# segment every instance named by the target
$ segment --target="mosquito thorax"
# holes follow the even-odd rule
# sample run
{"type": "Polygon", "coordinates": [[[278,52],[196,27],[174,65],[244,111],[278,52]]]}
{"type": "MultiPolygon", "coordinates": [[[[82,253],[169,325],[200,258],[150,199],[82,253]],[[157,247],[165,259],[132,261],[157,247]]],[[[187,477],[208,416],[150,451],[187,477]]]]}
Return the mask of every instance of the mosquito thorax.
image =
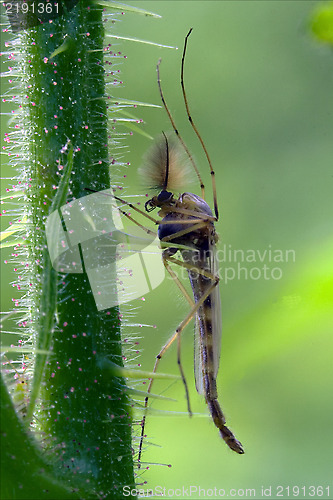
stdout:
{"type": "MultiPolygon", "coordinates": [[[[170,193],[162,191],[158,197],[161,209],[159,215],[163,218],[158,228],[158,236],[160,240],[167,238],[172,243],[181,244],[203,250],[207,250],[210,242],[215,243],[217,239],[213,222],[214,217],[209,205],[198,195],[188,192],[180,194],[177,200],[170,193]],[[202,227],[197,228],[198,220],[194,213],[210,217],[202,227]],[[193,231],[188,230],[193,227],[193,231]]],[[[169,248],[173,253],[174,250],[171,245],[169,248]]],[[[199,222],[206,220],[200,217],[199,222]]]]}
{"type": "Polygon", "coordinates": [[[213,214],[211,209],[207,202],[205,201],[199,196],[195,194],[186,192],[182,194],[181,194],[179,198],[179,200],[185,208],[205,214],[213,218],[213,214]]]}

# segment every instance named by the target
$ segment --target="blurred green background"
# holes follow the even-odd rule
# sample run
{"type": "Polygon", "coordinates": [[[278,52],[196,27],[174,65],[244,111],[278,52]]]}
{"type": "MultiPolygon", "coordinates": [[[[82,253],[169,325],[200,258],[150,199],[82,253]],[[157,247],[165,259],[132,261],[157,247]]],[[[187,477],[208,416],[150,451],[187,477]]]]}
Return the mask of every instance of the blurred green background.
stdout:
{"type": "MultiPolygon", "coordinates": [[[[221,403],[230,426],[245,447],[246,455],[238,456],[226,447],[210,419],[203,399],[196,394],[193,378],[193,327],[187,329],[182,344],[183,362],[189,385],[193,411],[200,414],[188,419],[182,382],[154,385],[153,392],[177,399],[176,403],[155,401],[152,408],[169,412],[149,415],[147,426],[148,440],[158,446],[147,446],[143,461],[163,464],[172,464],[172,468],[151,465],[141,478],[150,489],[158,485],[171,489],[193,486],[229,490],[236,489],[235,498],[245,497],[244,489],[255,488],[257,498],[261,498],[261,488],[272,487],[272,498],[277,496],[276,487],[330,486],[329,494],[325,488],[322,498],[333,498],[332,470],[333,456],[333,400],[332,325],[333,267],[332,212],[333,105],[333,50],[317,43],[309,32],[309,19],[318,2],[304,1],[204,1],[188,1],[138,1],[131,4],[163,15],[161,20],[127,13],[116,26],[116,33],[179,47],[175,50],[128,42],[118,45],[128,60],[120,66],[124,85],[113,95],[160,105],[156,81],[156,61],[162,56],[161,75],[165,96],[179,128],[198,163],[209,193],[209,174],[203,153],[187,121],[179,83],[180,62],[184,36],[192,26],[186,64],[186,86],[192,114],[205,142],[216,171],[220,216],[217,226],[221,244],[244,250],[295,250],[296,261],[240,263],[244,267],[280,267],[282,279],[235,279],[221,285],[223,316],[223,341],[218,385],[221,403]]],[[[156,353],[188,311],[188,306],[175,289],[175,284],[165,281],[155,292],[124,307],[133,322],[156,325],[156,329],[140,328],[142,356],[139,360],[144,369],[151,370],[156,353]]],[[[135,133],[129,140],[130,153],[123,158],[131,163],[123,179],[127,194],[144,193],[137,171],[144,153],[152,141],[135,133]]],[[[143,130],[153,136],[170,129],[164,109],[139,109],[134,112],[144,119],[143,130]]],[[[178,373],[174,347],[161,362],[160,369],[165,373],[178,373]]],[[[320,498],[306,489],[299,498],[320,498]]],[[[196,183],[185,187],[199,194],[196,183]]],[[[221,264],[230,267],[237,267],[237,262],[221,264]]],[[[288,497],[286,488],[281,498],[288,497]]]]}

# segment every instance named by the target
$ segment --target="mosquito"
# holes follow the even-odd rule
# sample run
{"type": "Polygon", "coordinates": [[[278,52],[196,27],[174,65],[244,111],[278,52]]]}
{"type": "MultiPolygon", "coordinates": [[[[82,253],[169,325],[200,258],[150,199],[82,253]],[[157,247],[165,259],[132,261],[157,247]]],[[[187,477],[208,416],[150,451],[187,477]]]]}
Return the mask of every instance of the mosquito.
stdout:
{"type": "MultiPolygon", "coordinates": [[[[205,187],[196,164],[177,128],[165,100],[160,77],[161,58],[157,65],[157,83],[162,102],[174,132],[173,136],[164,133],[148,153],[146,158],[147,170],[142,174],[149,177],[159,193],[145,203],[145,211],[115,195],[115,199],[138,213],[158,226],[157,234],[162,248],[162,258],[165,268],[190,305],[190,311],[157,355],[152,374],[156,373],[161,359],[173,343],[177,341],[177,361],[185,390],[188,413],[192,416],[188,387],[181,362],[181,334],[191,320],[195,318],[195,356],[194,360],[196,391],[204,396],[214,423],[229,448],[239,454],[245,453],[243,447],[226,424],[226,420],[218,400],[217,384],[216,382],[220,359],[222,326],[218,268],[216,257],[216,247],[218,239],[214,224],[219,218],[215,178],[215,173],[206,147],[191,116],[184,84],[184,65],[188,39],[192,31],[191,28],[185,38],[181,64],[181,86],[187,117],[202,147],[210,169],[214,206],[214,214],[205,200],[205,187]],[[187,192],[181,193],[177,198],[173,192],[182,180],[182,158],[185,152],[200,184],[201,196],[187,192]],[[192,299],[182,282],[178,278],[171,265],[179,265],[187,271],[193,294],[192,299]],[[149,214],[157,208],[159,220],[149,214]],[[177,253],[181,255],[181,260],[175,257],[177,253]]],[[[149,382],[144,404],[144,413],[141,425],[141,432],[138,455],[138,469],[140,469],[149,399],[152,389],[154,376],[149,382]]],[[[120,213],[150,235],[156,234],[141,224],[129,213],[118,206],[120,213]]]]}
{"type": "MultiPolygon", "coordinates": [[[[158,208],[159,221],[155,220],[158,227],[158,236],[161,242],[163,263],[166,269],[191,306],[190,311],[157,355],[153,370],[155,374],[163,356],[173,343],[177,341],[177,361],[185,390],[189,415],[192,415],[187,384],[181,361],[181,335],[184,329],[191,320],[195,318],[195,380],[197,393],[203,394],[214,423],[229,448],[239,454],[243,454],[245,449],[226,425],[226,420],[218,400],[217,385],[216,381],[218,372],[221,346],[221,306],[218,269],[216,258],[216,246],[218,239],[214,224],[219,218],[216,190],[215,175],[209,155],[191,115],[184,85],[184,66],[188,40],[193,28],[191,28],[185,38],[181,64],[181,86],[187,117],[204,151],[210,170],[214,203],[214,214],[205,200],[205,187],[197,167],[175,124],[164,97],[160,76],[160,59],[157,65],[157,83],[162,102],[175,134],[174,139],[163,133],[160,141],[154,145],[148,158],[155,184],[160,192],[145,203],[146,213],[139,211],[144,215],[152,219],[149,213],[158,208]],[[200,185],[201,195],[185,192],[176,197],[171,188],[175,175],[179,174],[180,166],[177,161],[180,147],[185,151],[194,169],[200,185]],[[193,294],[193,300],[172,268],[171,264],[184,267],[187,271],[193,294]],[[174,256],[180,254],[181,260],[174,256]]],[[[138,454],[138,468],[141,468],[141,462],[149,397],[151,392],[154,378],[151,378],[148,386],[138,454]]]]}

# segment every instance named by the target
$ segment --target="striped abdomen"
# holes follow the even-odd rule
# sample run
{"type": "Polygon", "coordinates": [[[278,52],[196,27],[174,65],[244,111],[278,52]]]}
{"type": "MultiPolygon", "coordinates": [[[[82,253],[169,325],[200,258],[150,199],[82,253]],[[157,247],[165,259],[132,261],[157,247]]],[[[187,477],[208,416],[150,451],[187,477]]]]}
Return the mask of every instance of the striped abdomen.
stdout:
{"type": "Polygon", "coordinates": [[[221,316],[221,309],[218,279],[214,279],[214,276],[218,276],[215,261],[215,249],[213,245],[209,245],[207,249],[182,250],[182,255],[185,262],[199,269],[197,270],[189,271],[189,277],[193,291],[194,299],[197,304],[204,294],[210,292],[208,296],[203,302],[198,311],[196,319],[195,360],[195,369],[196,387],[198,392],[204,395],[214,423],[220,432],[221,436],[230,448],[240,454],[244,453],[243,447],[226,425],[225,417],[219,404],[218,399],[216,380],[218,370],[221,344],[221,331],[222,327],[221,316]],[[203,270],[212,275],[212,278],[201,274],[199,270],[203,270]]]}

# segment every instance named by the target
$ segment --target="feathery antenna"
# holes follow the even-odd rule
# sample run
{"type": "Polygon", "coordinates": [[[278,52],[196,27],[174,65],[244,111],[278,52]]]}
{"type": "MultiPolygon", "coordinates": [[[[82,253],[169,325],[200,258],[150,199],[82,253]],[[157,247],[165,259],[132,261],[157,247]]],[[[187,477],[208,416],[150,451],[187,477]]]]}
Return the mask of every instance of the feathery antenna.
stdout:
{"type": "Polygon", "coordinates": [[[166,157],[165,174],[165,178],[163,186],[163,191],[166,191],[168,185],[169,169],[169,149],[168,140],[166,134],[162,131],[163,136],[164,136],[166,147],[166,157]]]}

